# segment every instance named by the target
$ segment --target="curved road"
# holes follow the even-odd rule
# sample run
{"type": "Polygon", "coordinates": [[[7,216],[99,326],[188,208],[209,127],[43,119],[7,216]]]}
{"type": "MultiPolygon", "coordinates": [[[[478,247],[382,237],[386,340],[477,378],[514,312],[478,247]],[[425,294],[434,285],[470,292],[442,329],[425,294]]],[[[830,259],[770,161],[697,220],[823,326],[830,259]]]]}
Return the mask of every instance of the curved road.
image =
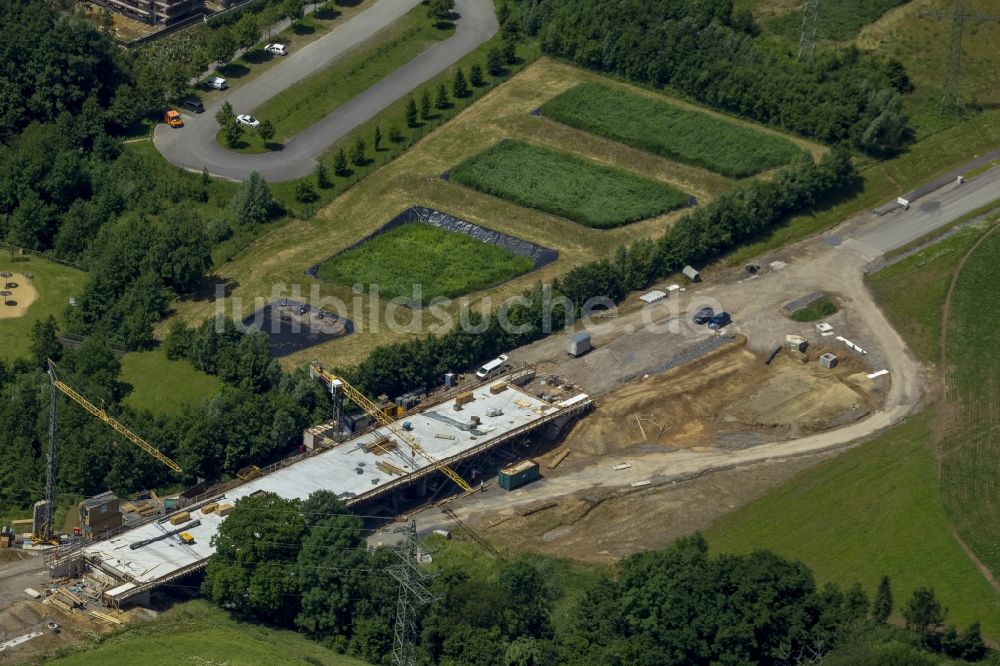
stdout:
{"type": "Polygon", "coordinates": [[[338,108],[322,120],[290,139],[281,151],[252,155],[227,151],[215,139],[218,128],[214,115],[226,100],[237,113],[247,113],[302,79],[327,66],[420,4],[420,0],[380,0],[372,6],[318,40],[287,56],[280,64],[244,85],[232,89],[207,106],[205,112],[196,116],[185,114],[185,127],[179,131],[159,123],[154,132],[154,144],[172,164],[193,170],[207,169],[212,175],[241,181],[255,171],[272,183],[308,176],[316,168],[314,158],[354,129],[420,85],[454,64],[496,33],[498,25],[491,0],[456,0],[456,11],[459,15],[454,36],[430,48],[405,65],[338,108]]]}

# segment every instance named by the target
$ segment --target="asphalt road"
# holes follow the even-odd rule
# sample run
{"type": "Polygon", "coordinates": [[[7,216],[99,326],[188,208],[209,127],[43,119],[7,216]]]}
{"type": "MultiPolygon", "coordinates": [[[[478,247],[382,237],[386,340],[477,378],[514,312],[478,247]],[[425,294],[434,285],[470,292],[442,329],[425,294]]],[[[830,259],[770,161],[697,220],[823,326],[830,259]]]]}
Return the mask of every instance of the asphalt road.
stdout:
{"type": "Polygon", "coordinates": [[[851,243],[858,252],[872,259],[888,251],[905,245],[965,215],[1000,199],[1000,167],[996,167],[962,184],[954,183],[929,194],[923,198],[912,202],[909,210],[898,209],[881,217],[875,227],[856,237],[851,243]]]}
{"type": "Polygon", "coordinates": [[[185,114],[185,128],[175,129],[159,123],[154,132],[154,144],[171,163],[192,170],[206,169],[216,176],[242,181],[255,170],[270,182],[288,181],[314,172],[316,157],[334,143],[415,88],[451,66],[496,33],[498,26],[491,0],[456,0],[456,11],[459,15],[455,35],[437,44],[285,143],[283,150],[264,154],[246,155],[227,150],[216,141],[217,125],[214,115],[224,102],[228,100],[236,113],[247,113],[302,79],[329,65],[419,4],[421,0],[381,0],[316,41],[286,56],[281,63],[253,80],[222,95],[200,115],[185,114]]]}

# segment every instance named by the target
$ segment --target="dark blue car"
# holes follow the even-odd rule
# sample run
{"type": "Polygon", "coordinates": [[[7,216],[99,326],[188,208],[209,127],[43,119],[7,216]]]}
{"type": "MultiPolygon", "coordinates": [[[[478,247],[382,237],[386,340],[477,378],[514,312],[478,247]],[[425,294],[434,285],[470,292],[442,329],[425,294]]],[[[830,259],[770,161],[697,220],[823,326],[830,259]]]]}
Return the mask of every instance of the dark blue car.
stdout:
{"type": "Polygon", "coordinates": [[[717,330],[722,328],[730,324],[732,320],[730,314],[727,312],[720,312],[709,320],[708,326],[710,329],[717,330]]]}

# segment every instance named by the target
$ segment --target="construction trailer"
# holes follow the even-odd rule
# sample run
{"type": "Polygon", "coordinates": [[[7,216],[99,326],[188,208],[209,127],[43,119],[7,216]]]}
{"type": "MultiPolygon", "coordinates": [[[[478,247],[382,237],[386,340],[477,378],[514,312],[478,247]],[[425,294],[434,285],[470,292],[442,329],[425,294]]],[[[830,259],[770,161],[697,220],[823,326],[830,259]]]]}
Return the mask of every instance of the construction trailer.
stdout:
{"type": "Polygon", "coordinates": [[[682,272],[690,281],[696,283],[701,281],[700,272],[690,265],[683,266],[682,272]]]}
{"type": "Polygon", "coordinates": [[[99,0],[98,4],[129,17],[148,24],[168,26],[193,16],[203,14],[205,10],[204,0],[99,0]]]}
{"type": "Polygon", "coordinates": [[[592,341],[590,332],[584,331],[571,335],[567,341],[566,352],[572,356],[578,357],[588,352],[592,349],[592,341]]]}
{"type": "Polygon", "coordinates": [[[123,517],[120,506],[120,499],[110,491],[83,500],[79,505],[80,527],[82,536],[87,539],[93,539],[103,534],[120,528],[123,524],[123,517]]]}
{"type": "Polygon", "coordinates": [[[502,488],[509,491],[519,488],[540,478],[539,464],[535,461],[531,460],[525,460],[501,469],[498,475],[498,485],[502,488]]]}

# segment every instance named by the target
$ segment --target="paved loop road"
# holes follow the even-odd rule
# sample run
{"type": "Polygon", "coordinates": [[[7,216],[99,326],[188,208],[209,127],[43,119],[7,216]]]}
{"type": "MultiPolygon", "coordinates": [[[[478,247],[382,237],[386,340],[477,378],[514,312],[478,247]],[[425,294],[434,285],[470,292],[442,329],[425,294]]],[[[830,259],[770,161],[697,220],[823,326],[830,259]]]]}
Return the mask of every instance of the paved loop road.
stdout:
{"type": "Polygon", "coordinates": [[[393,73],[338,108],[323,119],[286,142],[281,151],[251,155],[237,153],[223,148],[215,139],[218,128],[214,115],[224,102],[229,101],[236,113],[248,113],[295,83],[327,66],[420,4],[420,0],[381,0],[318,40],[290,54],[278,65],[253,80],[222,95],[200,115],[185,115],[185,127],[178,130],[159,123],[154,132],[154,144],[171,163],[192,170],[207,169],[211,174],[241,181],[255,171],[272,183],[304,177],[314,171],[316,157],[334,143],[418,86],[450,67],[496,33],[498,26],[491,0],[457,0],[455,11],[459,14],[455,35],[433,46],[393,73]]]}

